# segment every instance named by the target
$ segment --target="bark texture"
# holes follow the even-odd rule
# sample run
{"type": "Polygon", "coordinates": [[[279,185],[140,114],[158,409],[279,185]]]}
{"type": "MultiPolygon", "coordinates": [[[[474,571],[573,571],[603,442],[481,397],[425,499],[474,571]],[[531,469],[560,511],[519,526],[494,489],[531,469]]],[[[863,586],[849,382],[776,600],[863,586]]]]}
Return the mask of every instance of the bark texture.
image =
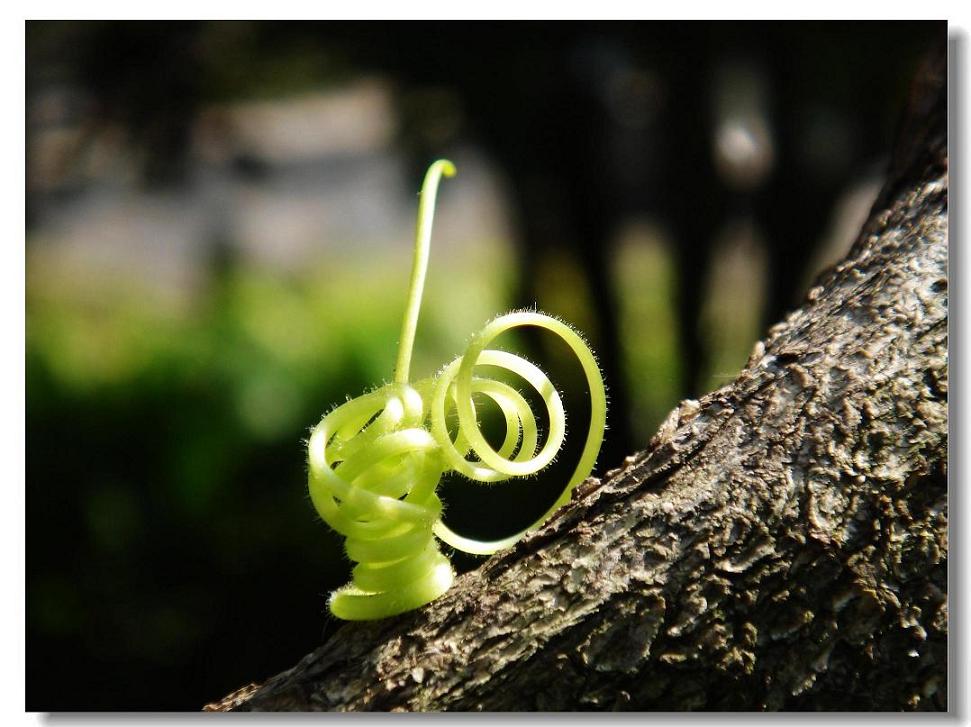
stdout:
{"type": "Polygon", "coordinates": [[[732,384],[674,410],[649,445],[600,482],[591,479],[546,527],[457,580],[450,592],[423,609],[384,621],[346,625],[290,670],[208,708],[255,710],[945,709],[947,680],[947,178],[945,68],[940,57],[915,92],[887,185],[847,259],[820,278],[801,306],[757,344],[746,367],[732,384]]]}

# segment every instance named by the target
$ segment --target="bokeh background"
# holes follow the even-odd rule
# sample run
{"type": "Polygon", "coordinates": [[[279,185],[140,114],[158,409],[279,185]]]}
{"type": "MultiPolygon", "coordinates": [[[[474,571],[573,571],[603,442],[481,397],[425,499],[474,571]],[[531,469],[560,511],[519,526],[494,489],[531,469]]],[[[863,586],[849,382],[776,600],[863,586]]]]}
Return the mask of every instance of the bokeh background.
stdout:
{"type": "MultiPolygon", "coordinates": [[[[428,162],[451,157],[460,175],[443,183],[413,373],[427,376],[461,352],[470,334],[492,316],[514,307],[536,306],[579,326],[600,354],[612,399],[600,474],[646,443],[673,404],[731,382],[762,332],[803,296],[814,275],[845,252],[878,189],[898,110],[923,50],[946,35],[945,23],[630,23],[27,22],[26,334],[27,338],[27,710],[190,710],[288,667],[338,626],[326,612],[326,594],[349,578],[339,540],[317,518],[305,493],[304,437],[329,407],[391,378],[409,270],[417,190],[428,162]]],[[[505,534],[543,509],[571,465],[569,448],[547,477],[487,489],[452,480],[444,484],[450,524],[480,535],[505,534]]],[[[545,367],[565,391],[574,441],[586,414],[580,373],[554,343],[525,337],[514,343],[545,367]]],[[[476,559],[455,557],[460,569],[475,567],[476,559]]]]}

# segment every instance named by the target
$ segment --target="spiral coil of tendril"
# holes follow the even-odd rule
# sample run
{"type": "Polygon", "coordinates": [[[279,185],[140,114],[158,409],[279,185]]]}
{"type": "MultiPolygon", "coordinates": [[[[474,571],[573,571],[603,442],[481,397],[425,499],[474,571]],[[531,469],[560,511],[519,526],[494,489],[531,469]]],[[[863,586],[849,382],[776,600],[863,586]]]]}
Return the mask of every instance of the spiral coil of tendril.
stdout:
{"type": "Polygon", "coordinates": [[[351,583],[333,594],[330,608],[338,617],[355,620],[379,618],[415,608],[436,598],[451,586],[453,571],[432,535],[460,550],[483,555],[510,546],[569,499],[572,489],[590,473],[603,436],[605,413],[603,385],[593,354],[580,337],[564,323],[541,313],[517,312],[495,319],[473,338],[465,354],[448,365],[437,377],[413,385],[393,383],[338,407],[319,422],[310,439],[310,491],[315,507],[326,522],[345,537],[347,557],[356,562],[351,583]],[[492,339],[514,326],[535,325],[561,336],[577,354],[589,382],[593,413],[587,440],[574,474],[555,503],[531,527],[501,540],[484,542],[457,535],[441,521],[442,504],[435,491],[443,473],[451,469],[479,482],[494,482],[531,475],[547,466],[560,448],[565,434],[565,415],[560,397],[545,373],[517,354],[485,348],[492,339]],[[507,383],[473,374],[477,365],[502,368],[523,378],[545,402],[549,430],[541,447],[536,418],[523,395],[507,383]],[[472,394],[486,396],[497,405],[507,428],[502,446],[493,450],[479,428],[472,394]],[[458,414],[458,430],[451,436],[445,420],[453,410],[458,414]]]}
{"type": "Polygon", "coordinates": [[[408,372],[428,258],[432,213],[439,178],[456,173],[452,163],[440,159],[429,168],[421,193],[410,296],[404,319],[394,382],[341,405],[325,416],[312,432],[308,447],[310,496],[319,514],[330,526],[345,537],[345,552],[354,563],[351,583],[332,594],[329,608],[338,617],[351,620],[377,619],[407,611],[434,600],[449,588],[455,576],[434,538],[469,553],[488,554],[511,545],[537,527],[570,498],[573,488],[590,474],[601,444],[606,421],[606,398],[603,380],[593,354],[581,337],[565,323],[539,312],[517,311],[495,319],[473,337],[464,355],[447,365],[438,376],[409,385],[408,372]],[[454,470],[473,480],[488,483],[535,474],[552,462],[565,437],[565,412],[559,395],[544,372],[518,355],[487,347],[496,337],[517,326],[535,326],[559,336],[577,356],[587,379],[591,401],[591,424],[576,469],[557,501],[535,522],[517,534],[495,541],[478,541],[455,533],[441,521],[442,503],[435,491],[444,473],[454,470]],[[537,420],[525,397],[513,387],[496,379],[475,375],[476,366],[505,369],[528,383],[544,401],[549,429],[540,447],[537,420]],[[486,396],[497,406],[505,421],[505,438],[497,451],[487,442],[480,429],[472,395],[486,396]],[[452,436],[446,419],[454,412],[459,424],[452,436]]]}

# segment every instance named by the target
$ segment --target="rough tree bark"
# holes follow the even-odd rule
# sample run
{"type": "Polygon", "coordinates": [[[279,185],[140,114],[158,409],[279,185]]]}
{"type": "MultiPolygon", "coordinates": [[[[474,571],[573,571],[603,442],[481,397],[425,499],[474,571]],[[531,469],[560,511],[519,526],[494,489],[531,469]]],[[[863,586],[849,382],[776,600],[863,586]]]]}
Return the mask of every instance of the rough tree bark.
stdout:
{"type": "Polygon", "coordinates": [[[770,330],[734,383],[673,411],[645,451],[630,457],[602,483],[591,479],[546,527],[462,577],[445,596],[419,611],[378,622],[345,625],[294,668],[229,697],[209,709],[280,710],[855,709],[946,709],[947,670],[947,240],[946,61],[938,57],[915,89],[886,186],[847,259],[821,277],[800,308],[770,330]]]}

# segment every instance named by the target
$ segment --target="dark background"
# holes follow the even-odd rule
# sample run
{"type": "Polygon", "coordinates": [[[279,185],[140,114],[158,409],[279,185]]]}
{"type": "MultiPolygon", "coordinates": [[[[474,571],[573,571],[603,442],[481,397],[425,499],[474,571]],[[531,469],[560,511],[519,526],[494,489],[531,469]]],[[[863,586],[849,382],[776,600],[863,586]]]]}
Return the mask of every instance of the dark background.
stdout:
{"type": "MultiPolygon", "coordinates": [[[[408,274],[416,192],[429,161],[451,157],[460,174],[443,184],[413,371],[424,377],[460,353],[469,335],[489,318],[516,306],[535,306],[575,323],[599,353],[612,399],[600,474],[646,442],[673,404],[731,381],[763,330],[803,296],[814,274],[845,251],[877,190],[899,107],[923,50],[946,35],[945,23],[648,23],[28,22],[27,27],[27,710],[192,709],[289,666],[337,626],[325,609],[326,594],[350,577],[338,540],[316,516],[306,496],[303,439],[327,408],[391,378],[408,274]]],[[[570,469],[570,447],[545,477],[488,489],[450,479],[442,487],[450,524],[480,535],[505,534],[543,509],[570,469]]],[[[518,342],[563,387],[574,441],[586,417],[580,374],[556,345],[527,338],[518,342]]],[[[475,558],[455,556],[458,568],[475,567],[475,558]]]]}

